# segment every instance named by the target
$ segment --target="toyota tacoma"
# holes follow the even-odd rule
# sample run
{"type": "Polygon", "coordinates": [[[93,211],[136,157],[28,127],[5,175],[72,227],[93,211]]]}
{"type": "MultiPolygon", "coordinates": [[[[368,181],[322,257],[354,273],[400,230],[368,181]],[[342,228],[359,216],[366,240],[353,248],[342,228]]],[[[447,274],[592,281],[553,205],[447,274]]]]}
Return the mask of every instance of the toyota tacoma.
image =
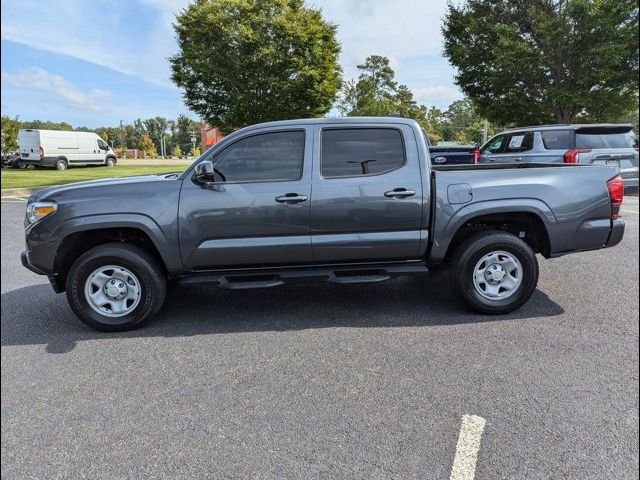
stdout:
{"type": "Polygon", "coordinates": [[[22,254],[22,265],[39,274],[47,275],[55,292],[65,292],[72,310],[87,325],[106,332],[137,328],[158,313],[166,296],[168,279],[186,285],[214,285],[232,289],[273,287],[294,282],[329,282],[345,284],[383,281],[395,276],[422,275],[438,265],[449,266],[454,288],[473,310],[486,314],[502,314],[518,308],[530,298],[538,281],[537,254],[545,258],[614,246],[621,241],[625,225],[619,214],[624,184],[613,166],[538,163],[432,166],[425,132],[413,120],[398,118],[326,118],[265,123],[237,130],[206,152],[183,172],[91,181],[41,189],[29,197],[25,219],[26,249],[22,254]]]}

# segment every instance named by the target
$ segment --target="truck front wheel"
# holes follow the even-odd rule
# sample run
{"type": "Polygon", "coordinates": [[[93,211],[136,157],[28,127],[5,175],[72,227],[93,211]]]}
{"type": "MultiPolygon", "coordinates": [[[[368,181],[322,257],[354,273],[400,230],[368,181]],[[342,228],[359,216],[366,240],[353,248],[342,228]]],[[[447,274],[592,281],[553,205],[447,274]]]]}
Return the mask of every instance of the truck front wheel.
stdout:
{"type": "Polygon", "coordinates": [[[156,258],[138,246],[133,244],[112,243],[97,246],[81,255],[72,265],[66,279],[66,292],[68,301],[72,309],[81,321],[93,328],[103,331],[123,331],[137,328],[156,315],[162,306],[166,295],[166,278],[160,265],[156,258]]]}
{"type": "Polygon", "coordinates": [[[487,314],[501,314],[510,312],[522,306],[531,296],[536,288],[539,272],[537,260],[533,251],[527,243],[512,234],[498,231],[491,231],[477,234],[467,239],[457,248],[452,262],[454,286],[466,303],[475,311],[487,314]]]}

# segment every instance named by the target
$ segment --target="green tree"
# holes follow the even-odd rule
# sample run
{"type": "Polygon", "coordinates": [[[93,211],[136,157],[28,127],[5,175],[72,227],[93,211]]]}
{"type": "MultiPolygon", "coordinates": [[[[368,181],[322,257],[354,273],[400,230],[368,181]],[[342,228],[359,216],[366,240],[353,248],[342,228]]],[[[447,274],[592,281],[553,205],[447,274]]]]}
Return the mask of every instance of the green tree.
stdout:
{"type": "Polygon", "coordinates": [[[12,118],[7,115],[1,115],[1,142],[0,147],[2,154],[14,153],[18,149],[17,136],[18,132],[21,127],[21,123],[18,118],[19,117],[12,118]]]}
{"type": "Polygon", "coordinates": [[[226,132],[257,122],[304,117],[322,116],[330,110],[340,86],[339,45],[336,39],[336,26],[325,21],[319,9],[307,7],[302,0],[197,0],[178,14],[174,25],[180,53],[170,58],[173,82],[184,89],[185,103],[207,123],[226,132]]]}
{"type": "Polygon", "coordinates": [[[21,128],[26,129],[36,129],[55,130],[72,131],[73,127],[69,124],[65,122],[56,122],[46,121],[35,120],[31,121],[22,122],[21,128]]]}
{"type": "Polygon", "coordinates": [[[166,133],[169,125],[167,119],[163,117],[159,117],[150,118],[143,121],[142,123],[144,126],[146,132],[151,138],[153,140],[156,147],[156,150],[162,152],[162,140],[166,133]]]}
{"type": "Polygon", "coordinates": [[[637,105],[638,79],[638,0],[468,0],[462,5],[449,4],[442,29],[445,40],[445,54],[458,71],[455,81],[489,119],[503,124],[510,123],[522,124],[556,122],[568,123],[578,119],[597,121],[615,120],[637,105]]]}
{"type": "MultiPolygon", "coordinates": [[[[483,132],[486,120],[480,115],[471,100],[467,99],[454,101],[442,115],[441,119],[442,139],[446,141],[454,141],[467,144],[480,145],[483,139],[483,132]]],[[[487,135],[489,137],[495,134],[498,128],[497,126],[488,122],[487,135]]]]}
{"type": "Polygon", "coordinates": [[[190,152],[193,148],[192,138],[195,134],[196,140],[196,145],[199,145],[200,141],[199,128],[199,122],[190,119],[184,115],[179,115],[176,121],[175,130],[175,144],[180,146],[185,152],[190,152]]]}
{"type": "Polygon", "coordinates": [[[141,137],[140,142],[139,148],[144,152],[146,156],[153,157],[157,157],[158,155],[155,144],[151,138],[147,133],[143,133],[141,137]]]}
{"type": "Polygon", "coordinates": [[[398,84],[394,80],[395,73],[390,66],[389,58],[371,54],[364,63],[357,66],[360,73],[357,81],[353,80],[346,82],[343,87],[338,107],[342,114],[348,116],[384,116],[395,113],[396,107],[393,99],[398,84]]]}
{"type": "Polygon", "coordinates": [[[367,57],[364,63],[357,66],[360,73],[357,81],[351,80],[343,86],[341,97],[337,107],[344,116],[384,116],[395,115],[415,119],[428,133],[431,140],[435,142],[441,139],[438,129],[432,127],[429,117],[429,108],[417,104],[410,89],[404,85],[399,85],[395,80],[395,74],[387,57],[374,55],[367,57]]]}

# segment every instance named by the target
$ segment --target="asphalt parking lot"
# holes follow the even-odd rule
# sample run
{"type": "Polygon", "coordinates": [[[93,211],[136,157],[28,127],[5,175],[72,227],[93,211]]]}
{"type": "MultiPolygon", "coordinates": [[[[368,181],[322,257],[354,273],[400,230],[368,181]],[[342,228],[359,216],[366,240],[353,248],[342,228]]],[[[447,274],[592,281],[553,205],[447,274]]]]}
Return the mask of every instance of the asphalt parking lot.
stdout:
{"type": "Polygon", "coordinates": [[[64,295],[55,295],[45,279],[20,267],[19,254],[23,247],[22,221],[25,205],[21,198],[2,199],[2,478],[410,478],[447,479],[451,473],[463,416],[472,415],[485,420],[475,470],[475,479],[591,478],[638,478],[638,198],[625,201],[626,235],[620,247],[541,261],[540,284],[531,301],[518,311],[498,318],[469,313],[449,291],[442,274],[361,286],[317,285],[249,291],[171,288],[164,311],[150,326],[134,332],[107,334],[89,330],[72,315],[64,295]]]}

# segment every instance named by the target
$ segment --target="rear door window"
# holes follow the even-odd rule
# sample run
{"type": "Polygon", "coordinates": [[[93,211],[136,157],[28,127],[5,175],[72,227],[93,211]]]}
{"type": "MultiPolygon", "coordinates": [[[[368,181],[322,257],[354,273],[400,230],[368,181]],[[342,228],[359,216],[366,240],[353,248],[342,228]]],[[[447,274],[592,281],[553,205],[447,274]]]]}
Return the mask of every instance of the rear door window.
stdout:
{"type": "Polygon", "coordinates": [[[571,132],[567,130],[560,130],[556,131],[545,131],[541,132],[541,135],[544,147],[547,150],[569,150],[571,147],[571,132]]]}
{"type": "Polygon", "coordinates": [[[620,148],[637,148],[638,144],[637,137],[633,130],[621,131],[617,129],[582,129],[576,131],[576,148],[595,149],[620,148]]]}
{"type": "Polygon", "coordinates": [[[404,165],[405,161],[404,149],[402,136],[399,130],[388,128],[352,128],[350,129],[325,129],[322,133],[321,162],[321,173],[323,178],[334,178],[384,174],[400,168],[404,165]]]}
{"type": "Polygon", "coordinates": [[[530,150],[533,146],[533,132],[523,132],[511,134],[507,142],[506,143],[505,152],[510,153],[522,152],[530,150]]]}

